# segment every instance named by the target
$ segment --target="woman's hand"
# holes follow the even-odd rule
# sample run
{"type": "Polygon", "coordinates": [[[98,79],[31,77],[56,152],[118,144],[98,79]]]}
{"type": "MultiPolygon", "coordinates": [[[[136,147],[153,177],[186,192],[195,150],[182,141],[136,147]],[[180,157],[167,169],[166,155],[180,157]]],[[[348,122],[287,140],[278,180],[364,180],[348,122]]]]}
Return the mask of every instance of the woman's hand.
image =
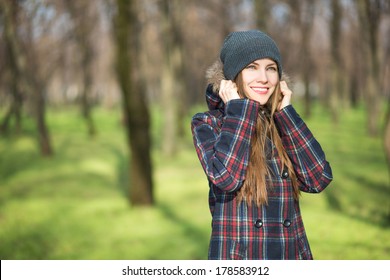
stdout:
{"type": "Polygon", "coordinates": [[[240,97],[238,94],[237,86],[236,85],[233,81],[229,80],[222,80],[220,84],[219,95],[225,104],[229,101],[235,99],[240,99],[240,97]]]}
{"type": "Polygon", "coordinates": [[[280,110],[287,106],[291,104],[292,91],[288,88],[286,81],[280,81],[280,89],[282,97],[281,101],[279,105],[278,110],[280,110]]]}

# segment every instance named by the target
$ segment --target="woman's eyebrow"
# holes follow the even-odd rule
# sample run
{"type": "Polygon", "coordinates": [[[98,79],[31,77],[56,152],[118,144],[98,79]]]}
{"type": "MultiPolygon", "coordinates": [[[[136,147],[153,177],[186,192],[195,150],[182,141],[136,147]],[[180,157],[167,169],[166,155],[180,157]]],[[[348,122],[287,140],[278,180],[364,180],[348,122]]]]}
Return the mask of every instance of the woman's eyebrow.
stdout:
{"type": "Polygon", "coordinates": [[[274,62],[270,62],[272,63],[268,63],[266,66],[268,67],[269,66],[276,66],[278,65],[274,62]]]}
{"type": "MultiPolygon", "coordinates": [[[[269,64],[268,62],[265,66],[267,67],[272,66],[277,66],[276,62],[271,62],[269,64]]],[[[249,64],[250,65],[254,65],[258,66],[261,64],[255,61],[249,64]]]]}

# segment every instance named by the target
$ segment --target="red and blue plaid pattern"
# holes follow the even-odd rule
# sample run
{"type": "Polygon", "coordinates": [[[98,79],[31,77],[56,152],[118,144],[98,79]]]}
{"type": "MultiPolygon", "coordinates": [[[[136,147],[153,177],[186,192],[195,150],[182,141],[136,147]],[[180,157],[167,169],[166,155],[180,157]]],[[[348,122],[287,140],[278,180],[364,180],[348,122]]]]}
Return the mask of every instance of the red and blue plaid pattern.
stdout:
{"type": "MultiPolygon", "coordinates": [[[[249,163],[250,141],[255,130],[255,125],[260,108],[259,103],[248,99],[233,100],[224,105],[217,95],[212,92],[212,88],[208,87],[206,95],[210,111],[197,114],[192,119],[192,129],[194,144],[198,156],[209,182],[209,204],[212,217],[212,233],[209,249],[209,259],[313,259],[306,235],[301,215],[298,201],[294,200],[291,179],[283,174],[280,159],[277,155],[274,145],[269,141],[268,145],[270,150],[275,149],[274,158],[270,152],[266,158],[272,174],[266,181],[270,186],[268,206],[257,207],[254,203],[250,208],[244,201],[239,205],[235,197],[245,178],[246,169],[249,163]]],[[[332,172],[321,147],[294,108],[290,105],[275,114],[274,118],[284,146],[294,166],[300,185],[300,189],[305,192],[316,193],[320,192],[332,181],[332,172]]]]}

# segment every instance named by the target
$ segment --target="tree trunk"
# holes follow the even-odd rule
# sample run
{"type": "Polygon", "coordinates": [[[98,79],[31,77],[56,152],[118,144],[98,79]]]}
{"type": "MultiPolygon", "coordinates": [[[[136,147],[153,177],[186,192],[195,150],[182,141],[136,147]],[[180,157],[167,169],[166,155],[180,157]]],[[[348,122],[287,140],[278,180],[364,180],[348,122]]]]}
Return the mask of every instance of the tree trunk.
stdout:
{"type": "Polygon", "coordinates": [[[374,136],[379,135],[380,105],[380,87],[381,83],[380,78],[380,67],[378,51],[378,40],[379,24],[381,12],[381,8],[380,1],[376,0],[371,1],[369,0],[359,0],[357,3],[361,32],[362,30],[363,50],[363,56],[368,69],[366,75],[367,78],[366,83],[366,87],[364,92],[365,100],[367,107],[367,128],[369,135],[374,136]]]}
{"type": "MultiPolygon", "coordinates": [[[[0,6],[3,12],[4,22],[4,36],[10,51],[10,59],[14,65],[18,73],[20,73],[17,84],[20,89],[23,89],[26,95],[31,97],[33,102],[34,112],[38,133],[38,140],[40,151],[43,156],[50,156],[53,152],[47,126],[45,120],[45,104],[43,91],[44,87],[39,80],[38,75],[34,67],[29,68],[27,62],[27,56],[23,50],[21,41],[16,31],[17,22],[13,19],[17,19],[18,6],[18,2],[9,1],[0,1],[0,6]]],[[[33,49],[31,45],[29,50],[33,49]]],[[[33,61],[29,62],[34,65],[33,61]]],[[[22,90],[17,91],[21,92],[22,90]]]]}
{"type": "Polygon", "coordinates": [[[134,10],[134,1],[122,0],[117,0],[117,14],[115,18],[115,31],[117,51],[116,54],[116,66],[118,78],[122,94],[123,103],[123,111],[125,119],[127,138],[127,142],[130,153],[131,159],[129,170],[130,175],[129,196],[129,200],[132,205],[152,205],[154,202],[153,195],[152,172],[152,168],[150,152],[151,147],[150,124],[149,113],[145,98],[145,89],[140,79],[136,79],[135,71],[133,67],[137,67],[137,63],[133,66],[131,62],[138,60],[137,47],[134,48],[134,42],[130,42],[130,35],[132,33],[134,41],[140,37],[136,28],[136,13],[134,10]]]}
{"type": "MultiPolygon", "coordinates": [[[[0,126],[0,134],[7,134],[10,130],[10,123],[12,118],[16,119],[15,120],[15,130],[16,134],[20,133],[22,129],[22,114],[23,96],[18,82],[20,79],[18,69],[14,63],[9,63],[7,68],[4,72],[8,70],[11,73],[4,73],[4,75],[10,75],[12,78],[6,86],[11,96],[11,103],[9,109],[5,115],[0,126]]],[[[6,55],[11,54],[11,47],[9,44],[9,40],[5,39],[4,43],[6,51],[6,55]]]]}
{"type": "Polygon", "coordinates": [[[94,49],[91,38],[94,27],[98,20],[88,14],[89,10],[93,8],[93,5],[89,5],[88,2],[64,1],[64,2],[72,18],[74,25],[73,32],[75,35],[76,42],[79,48],[81,56],[80,59],[80,65],[82,76],[82,80],[81,105],[82,116],[84,117],[87,125],[88,135],[92,138],[96,133],[96,127],[92,115],[91,95],[92,85],[92,65],[94,57],[94,49]]]}
{"type": "Polygon", "coordinates": [[[162,135],[162,151],[166,156],[171,157],[177,153],[177,144],[182,120],[179,117],[180,113],[179,108],[182,103],[181,94],[184,94],[184,85],[183,52],[180,24],[178,22],[177,17],[174,13],[175,8],[181,9],[178,5],[182,2],[176,1],[162,0],[161,5],[163,20],[162,26],[163,30],[162,32],[164,40],[163,55],[164,55],[161,81],[162,91],[162,99],[161,101],[164,119],[162,135]]]}
{"type": "Polygon", "coordinates": [[[357,108],[358,104],[359,97],[358,96],[359,89],[358,86],[358,80],[357,76],[359,76],[355,73],[350,73],[349,82],[350,83],[349,88],[349,96],[350,104],[352,107],[353,108],[357,108]]]}
{"type": "Polygon", "coordinates": [[[84,118],[86,122],[88,133],[89,136],[92,137],[96,135],[96,128],[93,117],[92,116],[92,107],[90,99],[91,92],[91,88],[90,73],[84,73],[84,88],[82,94],[81,101],[82,113],[84,118]]]}
{"type": "Polygon", "coordinates": [[[299,31],[301,35],[301,47],[300,54],[302,67],[301,72],[304,88],[304,114],[306,117],[310,117],[311,113],[312,102],[310,94],[310,86],[312,75],[312,58],[310,52],[310,44],[311,32],[313,24],[313,19],[315,12],[315,4],[311,1],[303,0],[305,1],[298,1],[289,3],[294,15],[299,31]]]}
{"type": "Polygon", "coordinates": [[[11,90],[12,92],[12,100],[9,109],[5,115],[0,126],[0,135],[3,134],[7,134],[10,130],[10,123],[12,118],[14,117],[15,121],[15,131],[18,135],[21,131],[21,122],[22,99],[22,95],[17,91],[19,90],[16,84],[17,78],[16,78],[12,81],[14,84],[11,90]]]}
{"type": "Polygon", "coordinates": [[[262,31],[267,33],[267,24],[269,16],[269,5],[268,0],[255,0],[254,3],[255,12],[256,18],[256,27],[262,31]]]}
{"type": "MultiPolygon", "coordinates": [[[[389,105],[388,103],[386,116],[385,120],[384,135],[383,140],[384,138],[384,149],[387,161],[388,171],[389,181],[390,179],[390,103],[389,105]]],[[[390,224],[390,202],[388,206],[387,219],[387,223],[390,224]]]]}
{"type": "Polygon", "coordinates": [[[43,87],[36,86],[34,89],[38,91],[35,96],[35,115],[37,124],[38,132],[39,143],[41,150],[41,154],[45,156],[50,156],[53,152],[51,146],[48,129],[46,125],[45,114],[45,99],[43,91],[43,87]]]}
{"type": "Polygon", "coordinates": [[[388,105],[385,122],[384,135],[384,141],[385,153],[387,158],[389,173],[389,177],[390,175],[390,105],[388,105]]]}
{"type": "Polygon", "coordinates": [[[330,32],[331,44],[330,48],[331,55],[330,76],[331,80],[330,87],[330,107],[332,119],[336,125],[339,121],[339,109],[341,101],[341,93],[342,89],[340,80],[342,76],[341,73],[341,58],[339,50],[340,42],[340,31],[341,9],[340,4],[338,0],[332,0],[332,18],[330,22],[330,32]]]}

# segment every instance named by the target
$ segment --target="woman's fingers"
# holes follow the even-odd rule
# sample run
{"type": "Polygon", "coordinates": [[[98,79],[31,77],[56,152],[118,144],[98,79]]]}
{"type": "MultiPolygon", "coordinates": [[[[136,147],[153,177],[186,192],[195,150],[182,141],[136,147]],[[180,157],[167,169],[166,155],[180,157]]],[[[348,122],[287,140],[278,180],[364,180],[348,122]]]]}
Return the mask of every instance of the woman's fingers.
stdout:
{"type": "Polygon", "coordinates": [[[292,92],[288,87],[286,82],[284,81],[280,81],[280,88],[282,96],[282,99],[279,106],[279,110],[280,110],[287,106],[291,104],[291,100],[292,92]]]}
{"type": "Polygon", "coordinates": [[[231,100],[233,99],[237,99],[241,98],[239,97],[236,84],[233,81],[229,80],[222,80],[220,84],[219,96],[220,96],[224,103],[226,103],[231,100]]]}

